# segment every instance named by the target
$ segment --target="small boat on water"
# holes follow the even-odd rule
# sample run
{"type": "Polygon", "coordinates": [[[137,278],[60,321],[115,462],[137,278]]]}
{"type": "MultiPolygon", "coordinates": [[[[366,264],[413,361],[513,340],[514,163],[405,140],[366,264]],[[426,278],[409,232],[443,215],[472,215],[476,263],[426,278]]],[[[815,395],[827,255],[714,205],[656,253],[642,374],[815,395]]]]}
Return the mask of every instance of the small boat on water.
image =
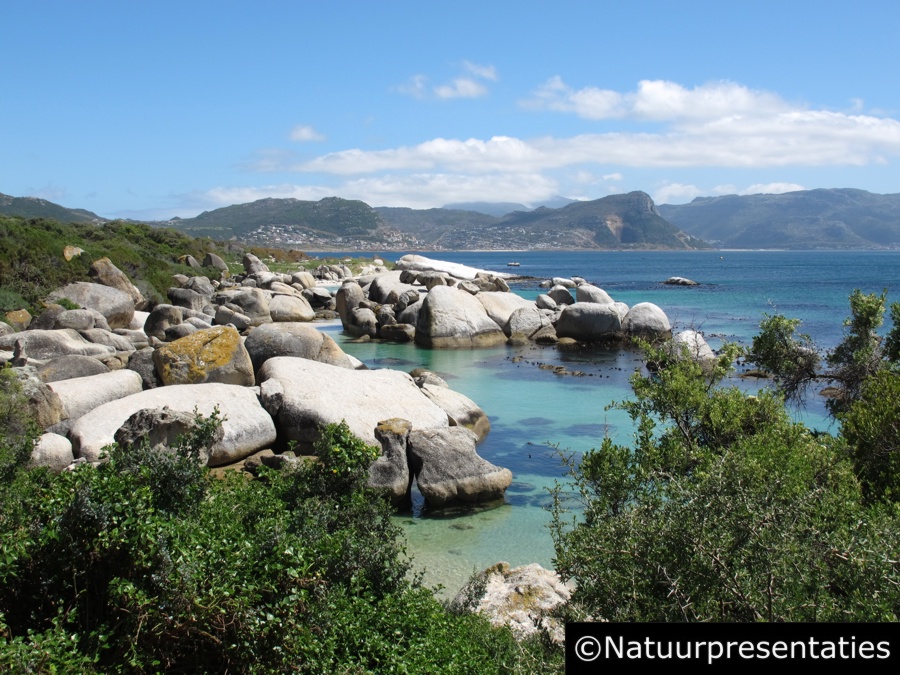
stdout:
{"type": "Polygon", "coordinates": [[[518,262],[511,262],[507,263],[507,266],[512,267],[516,267],[520,266],[520,263],[518,262]]]}

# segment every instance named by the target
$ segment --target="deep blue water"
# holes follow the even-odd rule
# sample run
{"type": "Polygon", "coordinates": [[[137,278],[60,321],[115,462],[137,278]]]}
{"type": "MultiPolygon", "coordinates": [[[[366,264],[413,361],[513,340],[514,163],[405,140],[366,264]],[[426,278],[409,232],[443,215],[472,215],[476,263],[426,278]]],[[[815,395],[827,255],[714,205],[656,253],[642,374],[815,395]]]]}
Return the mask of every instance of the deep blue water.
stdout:
{"type": "MultiPolygon", "coordinates": [[[[476,401],[490,416],[493,431],[478,449],[482,457],[513,470],[514,481],[501,507],[471,512],[426,513],[417,502],[414,513],[397,517],[408,536],[410,552],[429,583],[440,583],[454,593],[472,572],[502,560],[516,565],[535,562],[552,568],[553,549],[547,528],[549,488],[564,472],[554,447],[577,454],[597,445],[605,435],[620,443],[628,443],[632,432],[630,420],[618,410],[607,410],[609,403],[629,397],[629,375],[642,368],[639,354],[617,349],[589,349],[563,350],[556,347],[501,347],[479,350],[429,350],[407,345],[349,344],[336,325],[332,333],[345,350],[372,366],[407,370],[423,365],[443,375],[451,386],[476,401]],[[559,376],[539,364],[561,365],[584,372],[584,377],[559,376]]],[[[606,290],[615,299],[631,305],[647,300],[663,307],[677,329],[693,327],[704,332],[714,349],[725,340],[749,344],[764,313],[779,313],[803,320],[801,327],[824,349],[833,348],[842,337],[842,320],[849,314],[848,297],[856,287],[868,293],[888,289],[888,302],[900,300],[900,251],[857,252],[714,251],[705,252],[443,252],[424,255],[485,269],[542,278],[580,276],[606,290]],[[661,282],[671,276],[684,276],[702,284],[695,287],[665,286],[661,282]],[[521,263],[518,268],[506,267],[511,260],[521,263]]],[[[812,396],[806,409],[796,412],[800,419],[819,428],[829,429],[822,399],[812,396]]],[[[516,285],[513,290],[531,299],[540,292],[534,281],[516,285]]],[[[760,386],[755,380],[732,379],[732,383],[750,390],[760,386]]],[[[403,254],[384,254],[383,259],[394,260],[403,254]]]]}

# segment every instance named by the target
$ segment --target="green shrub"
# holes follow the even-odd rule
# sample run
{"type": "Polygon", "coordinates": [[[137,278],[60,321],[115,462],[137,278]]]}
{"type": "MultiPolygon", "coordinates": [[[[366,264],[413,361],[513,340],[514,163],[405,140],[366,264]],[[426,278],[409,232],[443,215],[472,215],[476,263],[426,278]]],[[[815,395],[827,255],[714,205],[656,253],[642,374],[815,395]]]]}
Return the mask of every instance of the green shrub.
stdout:
{"type": "Polygon", "coordinates": [[[841,417],[841,433],[849,448],[867,500],[876,501],[900,502],[900,373],[885,369],[870,378],[864,383],[858,400],[841,417]]]}
{"type": "MultiPolygon", "coordinates": [[[[576,497],[586,506],[581,520],[568,520],[558,488],[552,530],[559,573],[578,582],[572,601],[585,615],[616,621],[831,621],[900,619],[900,571],[896,563],[900,532],[899,514],[889,507],[867,506],[842,443],[792,422],[778,396],[768,391],[751,397],[706,378],[691,360],[672,361],[655,376],[632,378],[635,399],[618,405],[630,413],[637,430],[633,447],[616,446],[608,439],[577,462],[567,459],[576,497]]],[[[650,360],[662,361],[669,352],[649,351],[650,360]]]]}
{"type": "Polygon", "coordinates": [[[220,246],[208,239],[194,239],[169,228],[154,228],[149,225],[116,221],[100,225],[80,223],[62,224],[46,219],[25,219],[0,216],[0,305],[12,303],[36,313],[40,311],[42,301],[51,291],[74,281],[88,281],[91,261],[108,256],[112,262],[130,277],[148,299],[158,303],[166,298],[166,291],[172,284],[172,275],[176,273],[208,275],[217,278],[218,272],[211,270],[195,270],[178,262],[180,256],[190,254],[202,260],[206,252],[220,250],[220,246]],[[67,245],[77,246],[86,251],[66,262],[62,254],[67,245]]]}
{"type": "Polygon", "coordinates": [[[532,672],[558,666],[561,656],[534,644],[519,647],[508,631],[491,628],[483,618],[450,614],[428,591],[407,578],[408,564],[386,503],[364,489],[369,448],[338,424],[323,433],[323,459],[291,472],[262,471],[260,480],[248,480],[235,473],[213,480],[194,455],[214,421],[208,421],[174,453],[110,447],[108,462],[53,476],[44,471],[8,471],[1,486],[4,507],[0,535],[0,663],[12,669],[45,672],[407,672],[532,672]]]}

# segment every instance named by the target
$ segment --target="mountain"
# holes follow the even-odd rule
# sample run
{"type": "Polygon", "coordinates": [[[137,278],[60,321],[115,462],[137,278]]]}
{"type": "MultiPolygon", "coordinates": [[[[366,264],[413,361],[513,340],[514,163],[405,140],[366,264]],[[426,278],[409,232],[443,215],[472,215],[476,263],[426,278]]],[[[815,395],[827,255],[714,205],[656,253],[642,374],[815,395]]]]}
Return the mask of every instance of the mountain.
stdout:
{"type": "Polygon", "coordinates": [[[392,212],[379,209],[388,225],[411,231],[415,227],[420,236],[428,235],[428,243],[437,248],[455,250],[478,249],[553,249],[692,248],[705,247],[704,242],[690,238],[662,218],[648,195],[641,191],[622,195],[615,195],[592,201],[572,202],[558,209],[543,207],[530,211],[516,211],[491,220],[487,215],[442,210],[410,211],[403,222],[394,219],[392,212]],[[422,213],[430,214],[427,228],[419,228],[422,213]],[[452,214],[468,214],[465,218],[452,214]]]}
{"type": "MultiPolygon", "coordinates": [[[[501,217],[513,212],[520,211],[529,211],[530,209],[523,204],[508,202],[465,202],[461,203],[448,204],[442,207],[443,209],[454,210],[472,211],[494,216],[501,217]]],[[[544,200],[536,205],[535,208],[545,207],[548,208],[560,208],[576,201],[561,196],[557,196],[548,200],[544,200]]]]}
{"type": "Polygon", "coordinates": [[[40,198],[28,197],[14,197],[0,193],[0,215],[16,216],[26,218],[47,218],[66,223],[72,222],[79,223],[101,223],[107,220],[89,211],[81,209],[70,209],[40,198]]]}
{"type": "Polygon", "coordinates": [[[498,217],[474,210],[451,209],[446,207],[420,210],[402,207],[375,207],[376,211],[388,227],[396,229],[405,234],[414,236],[424,242],[433,242],[438,240],[448,231],[455,229],[478,229],[491,226],[499,221],[498,217]]]}
{"type": "MultiPolygon", "coordinates": [[[[616,249],[639,248],[689,249],[706,247],[705,242],[687,235],[661,217],[651,198],[644,192],[632,192],[590,201],[570,201],[558,209],[541,206],[534,210],[514,211],[499,217],[472,210],[448,209],[373,208],[363,202],[332,197],[316,201],[270,198],[208,211],[195,217],[150,223],[157,227],[167,226],[194,237],[206,237],[216,240],[236,239],[245,242],[305,250],[405,250],[616,249]]],[[[44,217],[66,222],[108,222],[87,211],[69,209],[41,200],[0,196],[0,212],[25,217],[44,217]]]]}
{"type": "Polygon", "coordinates": [[[728,248],[875,248],[900,246],[900,194],[879,195],[856,189],[816,189],[781,194],[733,195],[697,198],[686,205],[659,205],[659,214],[686,232],[728,248]]]}
{"type": "Polygon", "coordinates": [[[516,211],[525,211],[529,210],[527,206],[521,203],[505,202],[462,202],[444,205],[441,209],[455,211],[470,211],[497,217],[501,217],[509,213],[516,211]]]}
{"type": "Polygon", "coordinates": [[[363,250],[408,250],[425,249],[442,250],[500,249],[697,248],[706,245],[682,233],[660,216],[649,196],[640,191],[625,195],[615,195],[590,202],[573,202],[559,209],[541,207],[532,211],[515,211],[500,218],[476,211],[456,209],[373,208],[362,202],[333,197],[314,202],[291,199],[265,199],[206,212],[189,219],[174,219],[166,224],[190,235],[221,239],[236,238],[242,241],[295,246],[310,250],[358,249],[363,250]]]}
{"type": "Polygon", "coordinates": [[[265,231],[273,230],[288,233],[295,233],[299,236],[364,237],[371,236],[383,223],[380,217],[370,206],[360,201],[330,197],[317,201],[309,201],[287,198],[267,198],[244,204],[239,204],[204,212],[194,218],[174,219],[166,224],[193,236],[204,236],[216,239],[230,239],[253,240],[265,235],[265,231]]]}
{"type": "Polygon", "coordinates": [[[505,215],[495,227],[505,230],[510,240],[516,232],[526,233],[535,241],[546,243],[546,247],[567,248],[572,247],[609,249],[646,248],[689,249],[707,247],[706,243],[683,233],[661,216],[651,198],[644,192],[637,191],[625,194],[618,194],[591,201],[577,201],[557,209],[543,207],[527,212],[518,212],[505,215]],[[554,242],[564,244],[559,246],[548,246],[554,242]]]}

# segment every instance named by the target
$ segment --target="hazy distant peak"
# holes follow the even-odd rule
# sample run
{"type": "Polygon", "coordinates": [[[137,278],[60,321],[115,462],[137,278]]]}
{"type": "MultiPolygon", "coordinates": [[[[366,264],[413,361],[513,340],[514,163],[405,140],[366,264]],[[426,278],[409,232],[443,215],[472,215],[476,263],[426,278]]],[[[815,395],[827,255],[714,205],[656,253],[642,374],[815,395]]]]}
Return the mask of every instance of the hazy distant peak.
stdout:
{"type": "Polygon", "coordinates": [[[557,195],[549,199],[537,202],[531,207],[521,203],[505,202],[463,202],[447,204],[441,208],[452,210],[472,211],[498,217],[501,217],[514,212],[528,212],[542,208],[555,209],[560,208],[577,201],[557,195]]]}

